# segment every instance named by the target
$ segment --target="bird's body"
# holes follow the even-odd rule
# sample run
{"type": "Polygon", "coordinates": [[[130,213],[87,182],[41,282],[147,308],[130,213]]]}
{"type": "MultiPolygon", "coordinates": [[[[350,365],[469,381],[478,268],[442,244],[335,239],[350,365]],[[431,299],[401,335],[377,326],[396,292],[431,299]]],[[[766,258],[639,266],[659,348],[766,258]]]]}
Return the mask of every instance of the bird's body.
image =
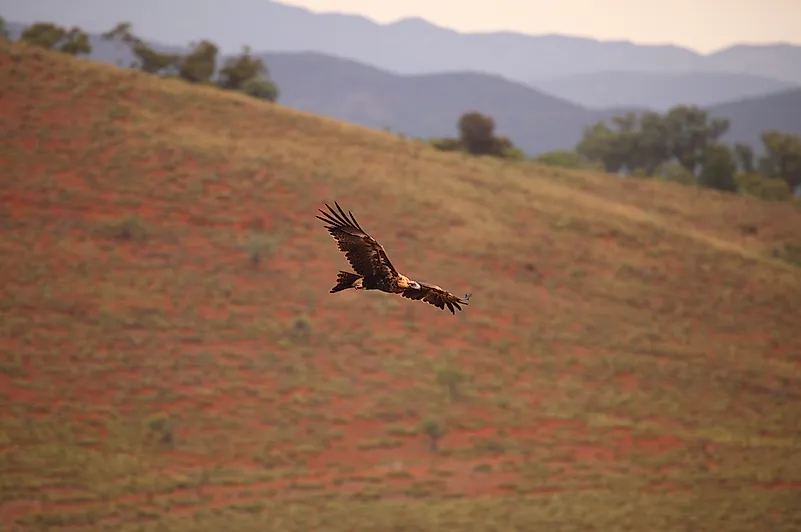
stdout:
{"type": "Polygon", "coordinates": [[[360,290],[377,290],[389,293],[398,294],[402,293],[411,286],[411,281],[404,276],[393,276],[373,275],[366,277],[361,276],[348,272],[340,271],[337,280],[337,287],[331,289],[334,292],[349,288],[360,290]]]}
{"type": "Polygon", "coordinates": [[[424,301],[441,309],[447,308],[455,315],[455,309],[462,310],[460,305],[466,305],[470,297],[469,293],[462,299],[437,286],[415,281],[398,272],[389,259],[383,247],[360,227],[352,213],[345,213],[335,201],[336,211],[327,204],[330,214],[320,210],[322,216],[316,217],[327,224],[326,228],[335,240],[340,250],[356,272],[339,271],[336,285],[330,289],[330,293],[336,293],[347,289],[364,290],[377,290],[388,293],[401,295],[406,298],[424,301]]]}

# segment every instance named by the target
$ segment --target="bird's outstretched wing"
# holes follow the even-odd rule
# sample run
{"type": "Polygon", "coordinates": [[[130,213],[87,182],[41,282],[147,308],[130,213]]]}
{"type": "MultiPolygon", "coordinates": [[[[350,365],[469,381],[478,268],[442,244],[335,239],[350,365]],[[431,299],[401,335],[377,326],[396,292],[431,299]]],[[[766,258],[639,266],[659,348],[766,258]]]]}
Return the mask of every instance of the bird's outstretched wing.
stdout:
{"type": "Polygon", "coordinates": [[[326,204],[330,214],[320,209],[321,216],[315,216],[327,224],[326,229],[336,241],[339,249],[344,254],[356,273],[366,277],[377,275],[386,275],[390,274],[398,275],[397,271],[388,258],[384,249],[379,243],[362,229],[350,211],[346,214],[336,201],[335,203],[337,210],[326,204]]]}
{"type": "Polygon", "coordinates": [[[409,288],[401,293],[403,297],[415,300],[421,300],[444,310],[446,306],[455,315],[455,309],[462,311],[461,305],[467,305],[472,294],[466,294],[462,299],[436,285],[431,285],[424,283],[419,283],[421,288],[417,289],[409,288]]]}

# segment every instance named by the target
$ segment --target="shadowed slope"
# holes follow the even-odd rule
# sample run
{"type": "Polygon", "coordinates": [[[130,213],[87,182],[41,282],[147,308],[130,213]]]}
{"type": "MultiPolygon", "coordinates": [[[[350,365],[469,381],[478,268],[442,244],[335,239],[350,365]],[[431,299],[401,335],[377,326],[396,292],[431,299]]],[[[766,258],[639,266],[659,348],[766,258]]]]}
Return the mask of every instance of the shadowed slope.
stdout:
{"type": "Polygon", "coordinates": [[[0,42],[3,101],[0,190],[0,306],[1,520],[32,528],[67,526],[129,530],[150,526],[184,529],[385,530],[389,529],[526,530],[546,522],[561,530],[663,529],[791,530],[799,519],[799,338],[797,314],[801,280],[791,254],[801,239],[801,215],[793,207],[694,189],[437,152],[423,144],[206,88],[122,70],[0,42]],[[482,301],[454,317],[383,294],[346,292],[330,297],[331,274],[343,263],[313,215],[331,197],[350,207],[391,247],[394,261],[407,275],[470,288],[482,301]]]}

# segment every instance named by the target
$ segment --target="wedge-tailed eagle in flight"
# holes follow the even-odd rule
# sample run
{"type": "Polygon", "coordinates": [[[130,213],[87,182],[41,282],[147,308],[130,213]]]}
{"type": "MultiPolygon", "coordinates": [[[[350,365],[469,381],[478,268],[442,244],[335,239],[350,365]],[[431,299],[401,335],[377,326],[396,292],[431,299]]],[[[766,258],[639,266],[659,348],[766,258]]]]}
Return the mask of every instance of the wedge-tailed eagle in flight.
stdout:
{"type": "Polygon", "coordinates": [[[414,300],[421,300],[444,310],[446,306],[455,315],[455,309],[462,311],[461,305],[467,305],[472,294],[468,294],[460,298],[438,286],[412,280],[397,271],[381,245],[362,229],[351,212],[345,213],[336,201],[336,211],[326,203],[329,213],[320,210],[321,216],[315,216],[326,224],[326,228],[337,243],[338,249],[342,252],[356,273],[339,271],[336,284],[328,293],[336,293],[347,289],[364,290],[378,290],[414,300]]]}

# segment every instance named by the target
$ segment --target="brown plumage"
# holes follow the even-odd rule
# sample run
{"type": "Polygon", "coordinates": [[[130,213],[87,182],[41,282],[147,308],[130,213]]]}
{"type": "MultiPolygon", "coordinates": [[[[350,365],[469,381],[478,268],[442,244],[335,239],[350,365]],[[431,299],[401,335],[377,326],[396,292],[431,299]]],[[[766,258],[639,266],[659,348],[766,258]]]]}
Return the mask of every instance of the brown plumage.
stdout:
{"type": "Polygon", "coordinates": [[[346,213],[335,201],[336,211],[326,203],[329,213],[320,209],[321,216],[315,216],[327,224],[326,228],[337,243],[338,249],[343,253],[356,273],[340,271],[337,276],[337,283],[329,292],[334,293],[351,288],[358,290],[378,290],[389,293],[401,295],[406,298],[423,301],[443,310],[447,307],[454,315],[456,310],[462,310],[461,305],[467,305],[472,294],[460,298],[438,286],[415,281],[398,272],[379,243],[362,229],[351,212],[346,213]]]}

